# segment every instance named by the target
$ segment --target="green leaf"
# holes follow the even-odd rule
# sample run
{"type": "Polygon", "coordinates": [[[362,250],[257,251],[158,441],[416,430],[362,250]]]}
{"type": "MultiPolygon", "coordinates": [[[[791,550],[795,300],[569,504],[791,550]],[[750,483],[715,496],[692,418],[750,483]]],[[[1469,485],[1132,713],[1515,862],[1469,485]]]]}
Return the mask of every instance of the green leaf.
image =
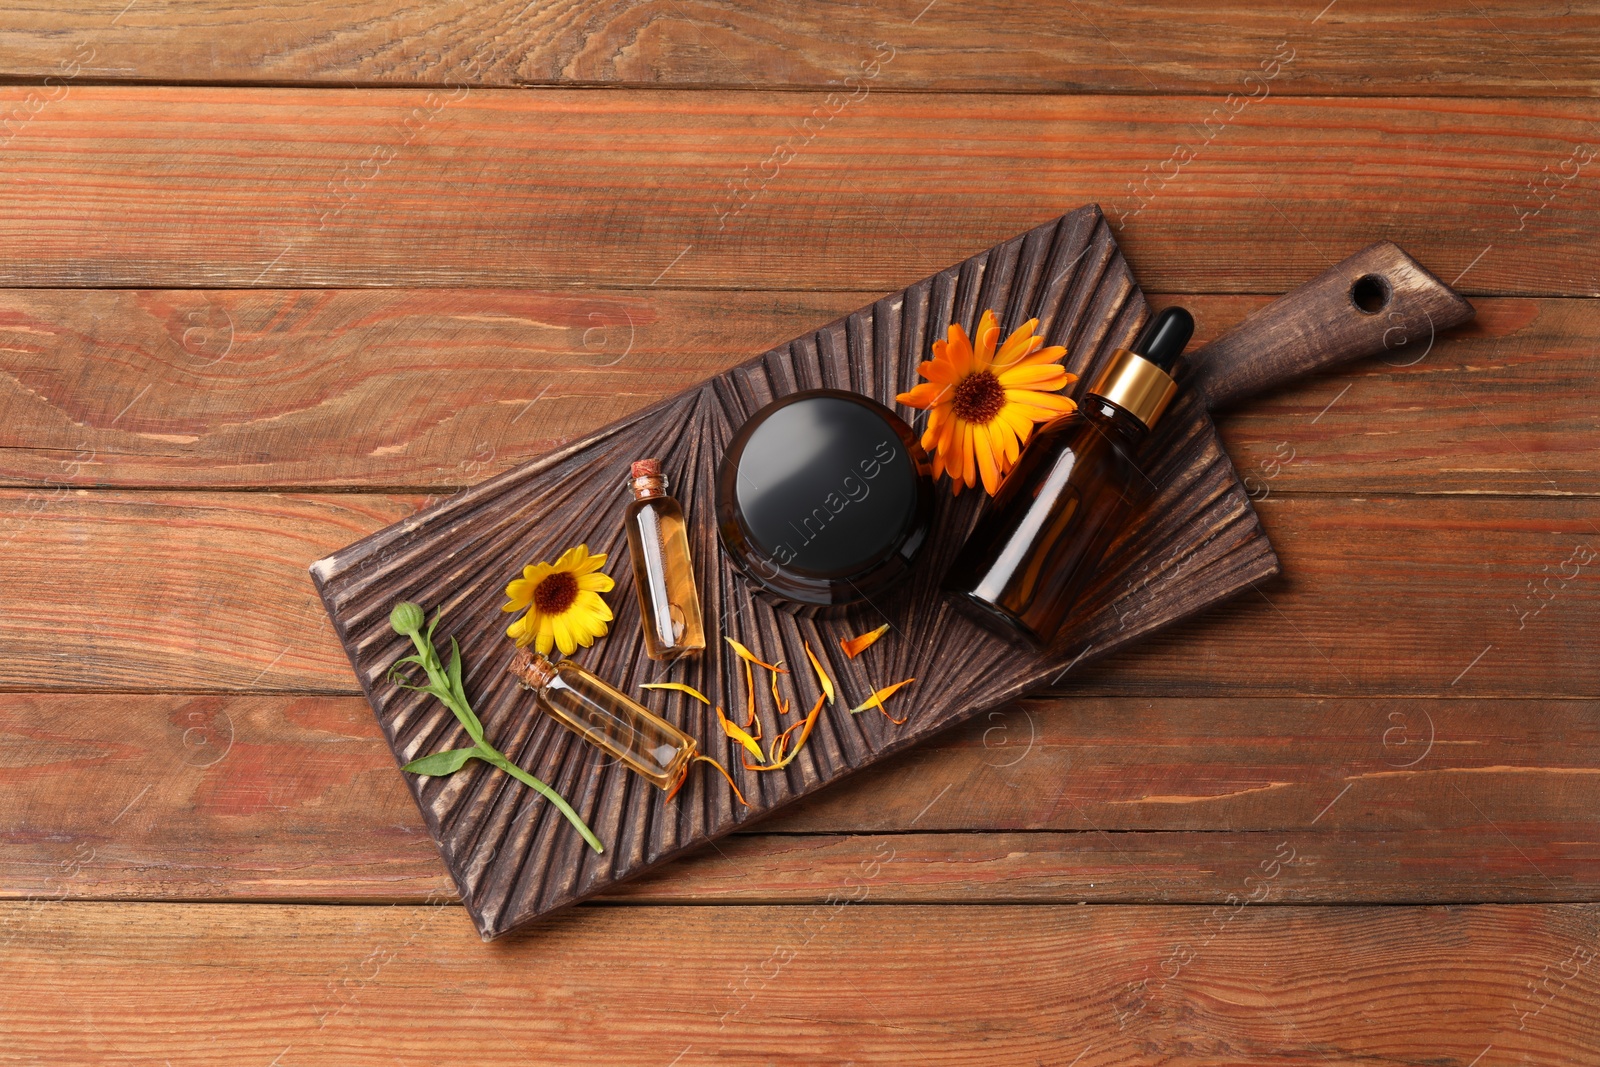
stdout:
{"type": "Polygon", "coordinates": [[[451,692],[436,681],[431,681],[425,686],[405,686],[405,687],[431,695],[439,699],[448,706],[454,708],[454,698],[451,692]]]}
{"type": "Polygon", "coordinates": [[[452,636],[451,641],[452,656],[447,671],[449,681],[454,694],[458,701],[463,705],[467,703],[463,689],[461,677],[462,669],[460,652],[456,638],[452,636]]]}
{"type": "Polygon", "coordinates": [[[459,647],[456,638],[451,637],[452,656],[448,671],[449,681],[453,691],[454,701],[452,708],[463,725],[476,742],[483,742],[483,727],[472,709],[464,691],[461,675],[462,671],[459,647]]]}
{"type": "Polygon", "coordinates": [[[435,753],[412,761],[404,766],[405,771],[424,776],[441,776],[453,773],[459,769],[475,756],[482,756],[481,750],[475,747],[435,753]]]}

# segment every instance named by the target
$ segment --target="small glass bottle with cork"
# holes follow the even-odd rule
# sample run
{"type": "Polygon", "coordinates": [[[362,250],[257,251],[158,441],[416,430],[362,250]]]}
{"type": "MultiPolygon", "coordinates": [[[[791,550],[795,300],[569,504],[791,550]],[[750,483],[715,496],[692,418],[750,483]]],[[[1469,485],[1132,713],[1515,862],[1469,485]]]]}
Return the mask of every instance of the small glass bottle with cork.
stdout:
{"type": "Polygon", "coordinates": [[[624,522],[641,613],[645,651],[652,660],[669,662],[701,652],[705,647],[704,629],[683,511],[677,500],[668,493],[668,484],[659,459],[649,457],[630,464],[630,488],[634,498],[626,507],[624,522]]]}
{"type": "Polygon", "coordinates": [[[508,669],[526,689],[534,691],[544,709],[565,727],[617,759],[664,791],[671,791],[685,775],[689,762],[697,752],[697,741],[568,658],[555,663],[525,648],[518,648],[508,669]]]}

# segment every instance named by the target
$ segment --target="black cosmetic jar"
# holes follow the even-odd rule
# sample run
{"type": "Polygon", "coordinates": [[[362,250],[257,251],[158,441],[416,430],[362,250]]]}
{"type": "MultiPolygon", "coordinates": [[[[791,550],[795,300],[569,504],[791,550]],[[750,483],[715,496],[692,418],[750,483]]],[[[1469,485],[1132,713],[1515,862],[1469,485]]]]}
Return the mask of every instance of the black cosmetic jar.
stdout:
{"type": "Polygon", "coordinates": [[[857,393],[817,388],[785,396],[757,411],[736,433],[721,459],[716,486],[717,521],[723,546],[742,573],[779,604],[810,613],[869,600],[905,579],[928,536],[933,512],[933,489],[928,460],[908,425],[885,406],[857,393]]]}

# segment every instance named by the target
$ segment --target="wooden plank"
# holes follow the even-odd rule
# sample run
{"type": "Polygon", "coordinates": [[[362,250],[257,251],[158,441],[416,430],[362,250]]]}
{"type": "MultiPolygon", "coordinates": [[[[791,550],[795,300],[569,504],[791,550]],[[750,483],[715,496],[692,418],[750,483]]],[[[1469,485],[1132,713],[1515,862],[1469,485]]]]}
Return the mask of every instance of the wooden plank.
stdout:
{"type": "MultiPolygon", "coordinates": [[[[1138,695],[1426,695],[1593,696],[1600,692],[1600,664],[1580,636],[1592,629],[1597,609],[1595,507],[1589,498],[1365,497],[1277,494],[1262,502],[1262,518],[1283,560],[1285,576],[1200,619],[1159,633],[1081,674],[1090,691],[1138,695]]],[[[353,493],[313,494],[19,490],[0,490],[0,531],[10,568],[0,591],[0,616],[8,620],[9,653],[0,664],[0,687],[33,690],[184,690],[356,692],[354,680],[304,570],[308,562],[413,512],[421,498],[353,493]]]]}
{"type": "Polygon", "coordinates": [[[1587,499],[1508,499],[1282,496],[1263,501],[1259,510],[1283,562],[1283,575],[1201,619],[1165,631],[1086,670],[1082,682],[1132,692],[1208,694],[1210,668],[1226,673],[1229,685],[1254,693],[1469,695],[1594,694],[1590,673],[1598,663],[1586,635],[1600,600],[1596,571],[1595,504],[1587,499]]]}
{"type": "MultiPolygon", "coordinates": [[[[875,890],[879,901],[1213,902],[1238,889],[1233,873],[1240,853],[1285,841],[1300,856],[1285,902],[1591,900],[1600,885],[1600,846],[1592,784],[1600,770],[1600,734],[1593,701],[1478,701],[1061,698],[1029,701],[955,729],[744,832],[609,893],[611,899],[642,903],[819,901],[863,861],[890,848],[903,860],[875,890]]],[[[73,898],[416,901],[454,891],[364,700],[341,697],[11,694],[0,696],[0,779],[11,813],[0,828],[0,892],[12,898],[62,893],[73,898]]]]}
{"type": "Polygon", "coordinates": [[[25,483],[134,486],[203,484],[210,487],[385,486],[454,491],[539,456],[872,300],[877,294],[373,289],[316,291],[122,291],[0,290],[0,476],[25,483]]]}
{"type": "MultiPolygon", "coordinates": [[[[1600,1058],[1592,1008],[1600,988],[1593,959],[1600,936],[1600,909],[1593,905],[1484,906],[1452,909],[1393,907],[865,907],[898,860],[863,869],[829,904],[794,908],[585,908],[489,951],[475,941],[460,908],[35,903],[0,906],[12,931],[6,971],[29,995],[5,998],[0,1014],[12,1052],[35,1062],[95,1062],[110,1058],[213,1066],[332,1062],[359,1067],[409,1060],[485,1064],[540,1062],[662,1065],[716,1062],[1008,1065],[1027,1060],[1084,1067],[1154,1061],[1205,1064],[1420,1063],[1467,1067],[1492,1048],[1499,1062],[1568,1065],[1600,1058]]],[[[1240,892],[1268,902],[1297,874],[1267,847],[1238,857],[1240,892]]]]}
{"type": "MultiPolygon", "coordinates": [[[[1337,373],[1295,382],[1272,396],[1252,400],[1220,418],[1219,427],[1238,470],[1258,500],[1280,491],[1591,494],[1599,490],[1600,413],[1586,399],[1600,370],[1591,338],[1600,332],[1600,302],[1585,300],[1478,299],[1474,321],[1445,335],[1397,327],[1393,353],[1351,365],[1337,373]]],[[[1221,298],[1221,306],[1166,297],[1157,305],[1182,300],[1209,312],[1206,332],[1236,319],[1232,301],[1241,301],[1240,318],[1262,298],[1221,298]]]]}
{"type": "MultiPolygon", "coordinates": [[[[792,92],[483,90],[455,100],[427,91],[78,86],[27,114],[4,148],[12,180],[0,186],[1,285],[76,287],[581,286],[891,290],[1086,202],[1101,201],[1147,291],[1282,293],[1376,238],[1390,238],[1471,294],[1570,295],[1600,294],[1593,247],[1600,189],[1585,177],[1599,105],[1588,100],[1238,98],[1230,102],[1181,97],[880,94],[822,104],[792,92]]],[[[25,105],[29,86],[0,88],[0,109],[25,105]]]]}
{"type": "MultiPolygon", "coordinates": [[[[24,486],[305,487],[380,485],[437,493],[455,490],[534,458],[870,300],[874,293],[359,289],[247,291],[0,290],[0,482],[24,486]]],[[[1401,348],[1388,355],[1245,404],[1219,423],[1237,465],[1258,497],[1281,491],[1600,493],[1600,413],[1583,399],[1599,373],[1591,340],[1600,330],[1600,301],[1488,297],[1469,326],[1401,348]]],[[[1157,306],[1180,301],[1197,315],[1197,348],[1269,300],[1258,296],[1185,295],[1153,298],[1157,306]]]]}
{"type": "Polygon", "coordinates": [[[0,32],[1,73],[8,77],[60,77],[76,60],[84,77],[143,81],[495,86],[563,84],[850,88],[878,61],[872,88],[1012,92],[1251,92],[1246,74],[1271,72],[1273,94],[1593,96],[1600,69],[1595,60],[1600,21],[1589,7],[1552,12],[1502,1],[1463,8],[1431,0],[1395,4],[1346,0],[1328,11],[1315,3],[1268,13],[1238,0],[1177,11],[1150,4],[1085,3],[1050,11],[995,4],[938,5],[912,0],[866,7],[841,0],[740,5],[652,0],[574,6],[549,0],[531,4],[420,10],[377,0],[335,8],[305,0],[262,8],[209,0],[178,5],[52,4],[34,0],[9,5],[0,32]]]}

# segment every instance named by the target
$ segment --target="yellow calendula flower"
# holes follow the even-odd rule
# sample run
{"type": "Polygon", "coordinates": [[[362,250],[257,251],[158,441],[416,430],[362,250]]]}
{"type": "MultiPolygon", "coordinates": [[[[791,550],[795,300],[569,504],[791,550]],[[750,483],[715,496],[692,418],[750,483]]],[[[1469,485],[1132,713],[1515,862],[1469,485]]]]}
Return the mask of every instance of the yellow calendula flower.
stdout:
{"type": "Polygon", "coordinates": [[[523,576],[509,583],[504,592],[509,601],[502,608],[503,612],[528,611],[508,627],[507,634],[522,648],[533,642],[541,655],[548,655],[554,646],[564,655],[571,655],[579,647],[591,647],[595,638],[606,635],[613,613],[600,595],[614,589],[614,580],[599,570],[607,560],[606,554],[591,555],[584,544],[566,550],[555,563],[541,562],[524,567],[523,576]]]}
{"type": "Polygon", "coordinates": [[[1066,348],[1059,346],[1044,347],[1043,337],[1035,335],[1038,319],[1028,320],[998,346],[1000,331],[994,312],[985,310],[978,325],[975,345],[958,323],[949,325],[947,340],[933,342],[933,360],[920,363],[919,374],[927,380],[896,398],[903,404],[930,412],[921,442],[932,458],[934,476],[949,473],[954,494],[981,481],[990,496],[996,492],[1001,479],[1013,466],[1035,423],[1048,421],[1076,410],[1074,400],[1053,394],[1077,379],[1059,364],[1066,348]]]}

